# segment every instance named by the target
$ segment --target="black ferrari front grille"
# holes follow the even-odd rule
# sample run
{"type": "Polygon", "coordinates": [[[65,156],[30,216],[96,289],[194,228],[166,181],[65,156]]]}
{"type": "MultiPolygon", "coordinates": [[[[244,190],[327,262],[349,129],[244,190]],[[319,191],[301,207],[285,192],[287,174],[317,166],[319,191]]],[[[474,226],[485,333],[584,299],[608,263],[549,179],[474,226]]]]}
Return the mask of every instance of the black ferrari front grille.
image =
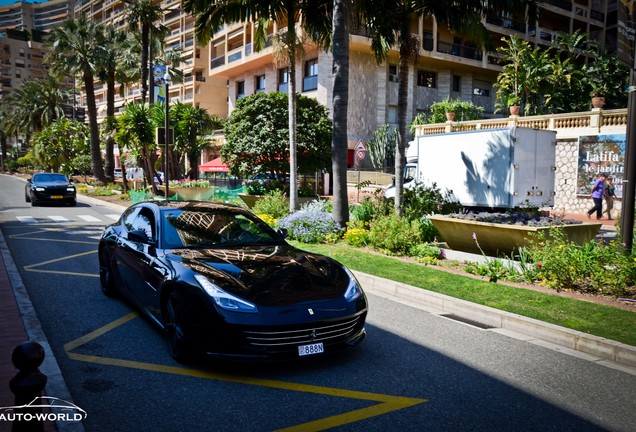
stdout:
{"type": "Polygon", "coordinates": [[[319,322],[291,330],[279,330],[259,331],[247,330],[243,331],[245,337],[249,344],[256,347],[269,347],[273,348],[320,342],[326,342],[324,343],[345,341],[354,334],[358,326],[360,316],[341,321],[319,322]]]}

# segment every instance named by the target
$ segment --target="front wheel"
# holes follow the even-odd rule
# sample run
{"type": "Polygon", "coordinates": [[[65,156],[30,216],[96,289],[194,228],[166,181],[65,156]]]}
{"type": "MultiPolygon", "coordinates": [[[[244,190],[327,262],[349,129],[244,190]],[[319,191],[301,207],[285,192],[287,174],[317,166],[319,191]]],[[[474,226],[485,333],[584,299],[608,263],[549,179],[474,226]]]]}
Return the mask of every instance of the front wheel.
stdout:
{"type": "Polygon", "coordinates": [[[168,297],[165,308],[165,313],[164,324],[168,341],[168,345],[170,354],[177,362],[184,363],[190,361],[193,356],[193,352],[188,340],[188,333],[190,324],[186,307],[186,302],[182,294],[176,291],[172,291],[168,297]]]}

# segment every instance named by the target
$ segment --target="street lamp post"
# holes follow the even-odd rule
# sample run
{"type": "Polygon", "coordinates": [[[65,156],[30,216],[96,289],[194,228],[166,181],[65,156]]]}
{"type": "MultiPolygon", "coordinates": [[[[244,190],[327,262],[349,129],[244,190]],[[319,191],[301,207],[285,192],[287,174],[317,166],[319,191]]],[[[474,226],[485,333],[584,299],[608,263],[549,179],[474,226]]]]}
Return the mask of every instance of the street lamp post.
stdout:
{"type": "Polygon", "coordinates": [[[166,64],[166,69],[164,77],[165,103],[165,142],[164,171],[165,193],[165,197],[167,201],[169,198],[169,141],[170,135],[169,133],[170,129],[169,120],[169,91],[170,77],[168,67],[166,64]]]}

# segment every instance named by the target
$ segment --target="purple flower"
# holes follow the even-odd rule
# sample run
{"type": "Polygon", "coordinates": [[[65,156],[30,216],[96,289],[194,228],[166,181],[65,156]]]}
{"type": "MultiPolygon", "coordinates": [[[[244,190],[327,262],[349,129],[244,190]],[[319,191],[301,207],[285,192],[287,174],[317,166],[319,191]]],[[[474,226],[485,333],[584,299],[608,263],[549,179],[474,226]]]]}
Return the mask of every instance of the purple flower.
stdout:
{"type": "Polygon", "coordinates": [[[475,232],[473,232],[472,235],[472,239],[475,241],[477,241],[477,237],[475,232]]]}

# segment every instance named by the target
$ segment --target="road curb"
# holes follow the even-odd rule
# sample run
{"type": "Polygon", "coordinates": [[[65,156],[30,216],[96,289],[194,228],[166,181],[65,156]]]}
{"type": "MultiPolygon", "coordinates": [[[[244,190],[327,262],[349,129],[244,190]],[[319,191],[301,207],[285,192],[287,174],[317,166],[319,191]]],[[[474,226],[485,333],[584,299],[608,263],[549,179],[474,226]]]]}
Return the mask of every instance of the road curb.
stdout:
{"type": "Polygon", "coordinates": [[[370,293],[381,293],[390,298],[425,307],[435,313],[443,313],[452,314],[497,328],[507,330],[530,337],[535,338],[619,364],[630,367],[636,367],[636,347],[530,318],[470,302],[368,274],[353,271],[364,289],[370,293]]]}

